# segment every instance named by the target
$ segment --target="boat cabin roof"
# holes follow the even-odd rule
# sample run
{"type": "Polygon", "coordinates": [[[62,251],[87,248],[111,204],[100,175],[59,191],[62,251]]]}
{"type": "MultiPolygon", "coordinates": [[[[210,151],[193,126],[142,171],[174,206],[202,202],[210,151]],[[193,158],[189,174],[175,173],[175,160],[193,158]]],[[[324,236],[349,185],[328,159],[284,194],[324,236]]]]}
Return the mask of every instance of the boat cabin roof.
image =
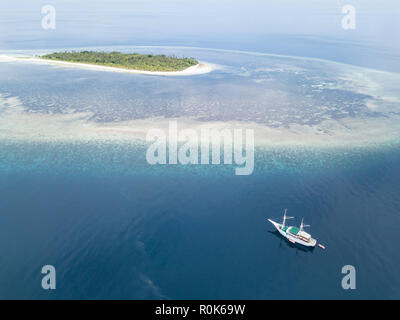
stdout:
{"type": "Polygon", "coordinates": [[[306,232],[302,231],[300,231],[300,229],[294,226],[288,227],[289,226],[285,226],[281,229],[285,232],[290,232],[291,234],[301,236],[307,239],[310,239],[311,237],[311,235],[306,232]]]}
{"type": "Polygon", "coordinates": [[[310,239],[311,237],[311,235],[306,232],[302,231],[298,233],[298,235],[303,237],[307,239],[310,239]]]}

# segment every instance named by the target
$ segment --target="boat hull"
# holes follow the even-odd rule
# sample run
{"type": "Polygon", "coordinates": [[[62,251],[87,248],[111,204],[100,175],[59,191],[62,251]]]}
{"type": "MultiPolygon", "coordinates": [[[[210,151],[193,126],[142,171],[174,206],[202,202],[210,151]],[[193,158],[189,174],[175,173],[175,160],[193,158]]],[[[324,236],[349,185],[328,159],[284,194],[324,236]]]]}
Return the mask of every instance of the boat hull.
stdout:
{"type": "Polygon", "coordinates": [[[315,239],[311,238],[308,242],[301,239],[300,239],[294,235],[289,232],[284,232],[286,231],[282,230],[282,225],[269,219],[267,220],[272,223],[281,235],[286,238],[289,242],[294,243],[300,244],[300,245],[308,247],[315,247],[315,246],[317,242],[315,239]]]}

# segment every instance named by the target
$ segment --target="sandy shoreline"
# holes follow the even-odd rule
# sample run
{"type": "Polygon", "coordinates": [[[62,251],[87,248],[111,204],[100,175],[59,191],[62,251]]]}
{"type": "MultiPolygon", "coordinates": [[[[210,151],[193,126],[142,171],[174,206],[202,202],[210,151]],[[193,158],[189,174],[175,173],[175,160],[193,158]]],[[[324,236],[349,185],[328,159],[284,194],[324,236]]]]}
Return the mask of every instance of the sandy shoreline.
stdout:
{"type": "MultiPolygon", "coordinates": [[[[364,72],[351,69],[339,74],[339,79],[347,84],[347,88],[359,94],[372,96],[366,102],[366,107],[373,112],[382,112],[381,116],[369,117],[365,116],[356,118],[351,116],[334,119],[330,117],[314,125],[290,123],[285,126],[272,127],[262,124],[249,121],[198,121],[194,119],[184,117],[172,119],[161,117],[116,122],[102,123],[90,121],[92,114],[66,110],[67,113],[52,114],[29,112],[18,98],[0,94],[0,140],[37,141],[112,141],[121,142],[144,141],[147,133],[151,129],[157,128],[167,132],[170,120],[179,121],[179,129],[193,129],[197,132],[206,127],[221,130],[238,128],[254,130],[256,145],[262,147],[308,147],[324,149],[334,147],[362,147],[374,145],[383,145],[395,142],[400,143],[400,115],[397,111],[399,99],[393,84],[398,80],[398,74],[386,79],[386,74],[383,80],[376,75],[378,71],[374,71],[374,77],[366,77],[364,72]],[[380,91],[382,86],[391,88],[387,91],[380,91]],[[376,83],[370,79],[378,79],[376,83]]],[[[203,63],[179,72],[156,72],[131,70],[85,64],[46,60],[20,55],[0,55],[0,62],[30,63],[59,65],[60,67],[83,68],[104,71],[174,76],[198,74],[209,72],[220,66],[203,63]]],[[[339,85],[330,89],[342,89],[339,85]]]]}
{"type": "Polygon", "coordinates": [[[166,76],[189,76],[194,75],[205,74],[213,71],[216,67],[215,65],[204,62],[199,62],[199,64],[190,67],[184,70],[180,71],[173,71],[169,72],[163,71],[151,71],[128,69],[90,64],[69,62],[49,60],[39,58],[35,57],[21,57],[5,55],[0,55],[0,62],[9,62],[18,61],[26,63],[46,64],[64,67],[68,67],[85,69],[98,71],[117,72],[151,75],[166,76]]]}

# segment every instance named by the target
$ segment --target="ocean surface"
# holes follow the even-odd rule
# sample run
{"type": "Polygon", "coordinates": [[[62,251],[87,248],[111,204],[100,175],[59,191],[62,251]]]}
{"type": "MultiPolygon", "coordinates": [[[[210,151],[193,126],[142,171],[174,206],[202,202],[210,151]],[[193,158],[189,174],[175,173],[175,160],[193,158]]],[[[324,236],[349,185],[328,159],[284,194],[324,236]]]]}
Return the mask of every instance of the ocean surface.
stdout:
{"type": "MultiPolygon", "coordinates": [[[[400,281],[398,236],[400,221],[400,179],[399,80],[400,63],[396,53],[371,42],[331,41],[324,37],[272,35],[265,44],[242,37],[226,44],[216,35],[211,42],[204,32],[192,43],[182,35],[182,43],[154,38],[140,47],[125,33],[111,29],[91,42],[61,29],[61,36],[42,36],[33,29],[19,31],[0,42],[0,55],[32,55],[59,49],[84,48],[173,54],[196,57],[219,67],[211,73],[190,77],[162,77],[111,73],[18,62],[0,62],[0,299],[400,299],[400,281]],[[149,165],[146,160],[146,146],[143,142],[121,138],[118,132],[110,139],[93,137],[87,124],[120,128],[123,124],[149,120],[156,128],[159,119],[189,119],[202,123],[213,121],[237,121],[289,132],[295,125],[301,145],[262,145],[256,147],[254,173],[248,176],[236,176],[232,165],[149,165]],[[288,222],[298,225],[303,217],[311,227],[307,229],[326,249],[305,250],[289,243],[275,232],[267,218],[280,219],[285,208],[297,219],[288,222]],[[53,264],[57,272],[57,290],[42,290],[41,267],[53,264]],[[344,290],[341,284],[345,264],[356,268],[356,290],[344,290]],[[331,138],[310,140],[308,128],[319,130],[331,138]]],[[[89,31],[92,18],[85,23],[75,17],[89,31]]]]}

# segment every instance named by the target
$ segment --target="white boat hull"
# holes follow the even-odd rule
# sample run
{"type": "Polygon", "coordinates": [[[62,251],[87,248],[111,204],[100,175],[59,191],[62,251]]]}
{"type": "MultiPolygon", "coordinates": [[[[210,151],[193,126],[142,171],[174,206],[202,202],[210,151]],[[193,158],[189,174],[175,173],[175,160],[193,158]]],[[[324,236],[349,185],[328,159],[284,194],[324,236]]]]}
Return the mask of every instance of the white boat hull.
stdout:
{"type": "Polygon", "coordinates": [[[300,244],[304,246],[311,247],[315,247],[315,246],[317,242],[315,239],[311,238],[310,237],[309,241],[305,241],[301,239],[295,235],[290,233],[291,232],[285,232],[282,228],[282,224],[280,224],[271,220],[272,219],[268,219],[268,221],[272,223],[281,235],[287,239],[292,243],[296,243],[300,244]]]}

